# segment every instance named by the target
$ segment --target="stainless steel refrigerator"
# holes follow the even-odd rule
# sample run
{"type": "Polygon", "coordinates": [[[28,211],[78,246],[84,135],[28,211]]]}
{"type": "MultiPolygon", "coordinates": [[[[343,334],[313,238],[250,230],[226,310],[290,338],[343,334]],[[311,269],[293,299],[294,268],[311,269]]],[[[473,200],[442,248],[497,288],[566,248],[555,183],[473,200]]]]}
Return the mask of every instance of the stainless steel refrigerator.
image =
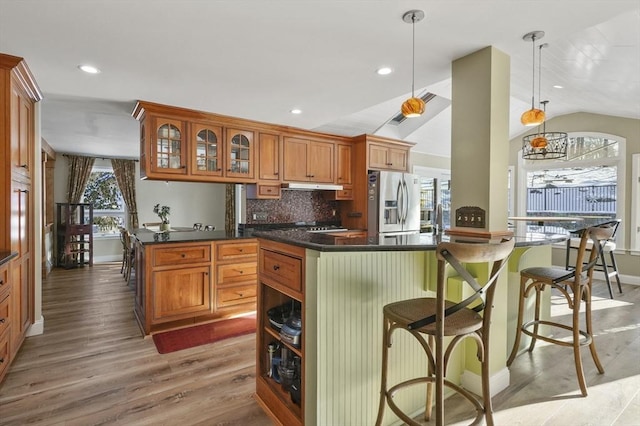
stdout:
{"type": "Polygon", "coordinates": [[[392,235],[416,233],[420,232],[420,176],[407,173],[380,171],[370,171],[368,175],[368,234],[392,235]]]}

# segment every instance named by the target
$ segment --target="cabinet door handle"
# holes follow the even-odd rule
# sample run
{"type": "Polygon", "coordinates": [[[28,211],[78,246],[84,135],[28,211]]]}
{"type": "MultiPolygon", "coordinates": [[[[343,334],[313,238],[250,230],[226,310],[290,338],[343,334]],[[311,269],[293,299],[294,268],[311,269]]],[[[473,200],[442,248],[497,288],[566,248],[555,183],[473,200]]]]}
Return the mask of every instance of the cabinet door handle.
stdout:
{"type": "Polygon", "coordinates": [[[18,192],[24,193],[28,193],[30,191],[28,190],[18,190],[18,192]]]}
{"type": "Polygon", "coordinates": [[[0,280],[0,285],[3,285],[4,284],[4,280],[0,280]]]}
{"type": "Polygon", "coordinates": [[[4,358],[0,358],[0,364],[4,363],[4,358]]]}
{"type": "Polygon", "coordinates": [[[185,258],[186,256],[185,252],[184,254],[183,252],[181,255],[182,258],[185,258]]]}
{"type": "Polygon", "coordinates": [[[6,322],[6,319],[4,318],[0,318],[0,324],[2,324],[6,322]]]}
{"type": "Polygon", "coordinates": [[[273,265],[273,270],[276,271],[280,269],[280,266],[278,265],[273,265]]]}
{"type": "Polygon", "coordinates": [[[26,164],[21,164],[20,167],[26,169],[28,169],[28,165],[26,164]]]}
{"type": "Polygon", "coordinates": [[[183,169],[186,169],[186,165],[183,165],[179,168],[183,169]]]}

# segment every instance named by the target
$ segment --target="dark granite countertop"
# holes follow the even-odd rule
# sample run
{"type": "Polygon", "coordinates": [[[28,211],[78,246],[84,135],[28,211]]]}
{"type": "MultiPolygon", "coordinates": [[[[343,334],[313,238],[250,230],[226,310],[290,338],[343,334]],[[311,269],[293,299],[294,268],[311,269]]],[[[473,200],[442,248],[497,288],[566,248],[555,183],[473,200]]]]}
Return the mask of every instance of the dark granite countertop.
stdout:
{"type": "Polygon", "coordinates": [[[227,233],[224,231],[195,231],[191,230],[187,231],[155,232],[145,229],[136,229],[133,233],[134,237],[143,245],[170,243],[203,242],[240,239],[255,238],[255,237],[240,236],[236,233],[227,233]]]}
{"type": "MultiPolygon", "coordinates": [[[[255,231],[253,236],[320,251],[342,251],[347,252],[370,251],[401,251],[434,250],[437,244],[442,241],[451,241],[452,237],[445,234],[432,235],[427,233],[391,236],[356,237],[350,238],[333,236],[323,233],[312,233],[299,229],[291,229],[287,230],[255,231]]],[[[551,244],[564,241],[568,238],[568,233],[542,232],[537,232],[533,230],[515,236],[517,247],[525,247],[551,244]]],[[[461,240],[465,240],[461,237],[455,237],[461,240]]]]}
{"type": "Polygon", "coordinates": [[[6,263],[18,255],[18,253],[16,252],[12,252],[8,250],[0,250],[0,266],[4,265],[6,263]]]}

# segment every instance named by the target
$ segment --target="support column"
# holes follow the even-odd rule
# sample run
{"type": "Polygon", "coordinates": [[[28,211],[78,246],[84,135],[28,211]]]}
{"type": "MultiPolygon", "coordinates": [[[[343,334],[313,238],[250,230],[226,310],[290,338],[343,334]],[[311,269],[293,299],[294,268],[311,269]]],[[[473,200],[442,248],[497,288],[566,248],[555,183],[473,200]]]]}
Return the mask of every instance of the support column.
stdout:
{"type": "MultiPolygon", "coordinates": [[[[451,156],[452,194],[451,217],[452,235],[457,231],[463,234],[467,232],[496,237],[507,233],[508,201],[509,108],[510,84],[510,59],[508,55],[490,46],[456,60],[452,64],[452,141],[451,156]],[[468,221],[465,225],[456,224],[456,211],[462,207],[477,207],[485,212],[481,227],[473,227],[468,221]]],[[[490,363],[492,395],[509,385],[509,373],[506,367],[507,345],[507,292],[509,284],[506,271],[498,280],[492,321],[490,363]]],[[[465,370],[461,378],[463,386],[475,392],[481,392],[480,381],[480,367],[476,357],[475,343],[467,342],[465,349],[465,370]]],[[[482,279],[489,273],[486,267],[477,265],[475,275],[482,279]]],[[[473,224],[478,225],[477,219],[473,224]]]]}
{"type": "Polygon", "coordinates": [[[457,229],[455,213],[458,208],[465,206],[479,207],[485,211],[486,215],[483,228],[474,229],[500,233],[507,229],[507,183],[509,142],[510,58],[504,53],[490,46],[454,61],[452,65],[452,133],[451,161],[452,185],[451,226],[457,229]]]}

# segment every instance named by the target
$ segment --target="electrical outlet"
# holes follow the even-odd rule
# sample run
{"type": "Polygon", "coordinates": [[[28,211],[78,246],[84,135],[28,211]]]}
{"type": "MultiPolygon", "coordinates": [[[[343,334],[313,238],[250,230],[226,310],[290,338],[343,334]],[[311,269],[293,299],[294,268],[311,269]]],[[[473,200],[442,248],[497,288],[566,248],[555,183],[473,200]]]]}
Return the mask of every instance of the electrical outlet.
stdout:
{"type": "Polygon", "coordinates": [[[257,212],[259,213],[254,213],[252,217],[253,217],[253,221],[254,220],[266,221],[268,218],[268,214],[265,212],[257,212]]]}

